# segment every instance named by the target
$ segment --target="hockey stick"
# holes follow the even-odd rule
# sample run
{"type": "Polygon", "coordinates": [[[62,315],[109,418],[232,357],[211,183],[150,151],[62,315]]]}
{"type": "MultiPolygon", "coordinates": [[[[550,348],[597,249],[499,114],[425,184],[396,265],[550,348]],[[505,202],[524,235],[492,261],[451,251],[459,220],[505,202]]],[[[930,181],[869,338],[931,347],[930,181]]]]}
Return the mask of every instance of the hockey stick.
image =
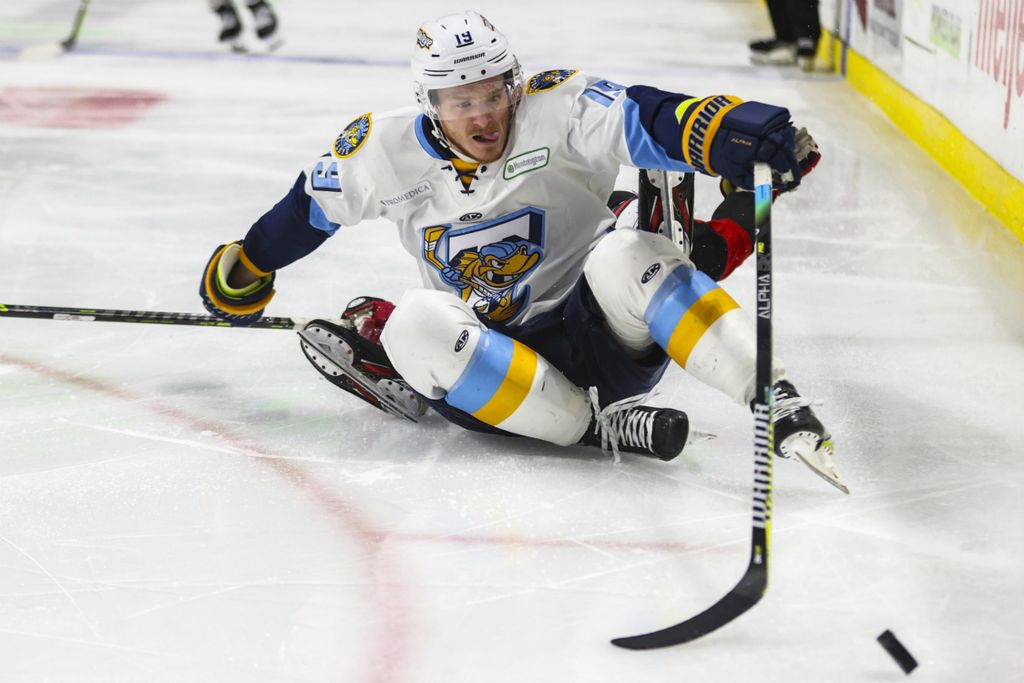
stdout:
{"type": "Polygon", "coordinates": [[[213,316],[189,313],[155,311],[73,308],[4,304],[0,303],[0,318],[28,318],[61,320],[183,325],[214,327],[241,327],[253,329],[278,329],[291,330],[300,329],[310,320],[279,317],[264,317],[251,324],[243,325],[222,320],[213,316]]]}
{"type": "Polygon", "coordinates": [[[61,44],[65,51],[70,51],[77,44],[77,40],[87,11],[90,0],[82,0],[77,11],[72,30],[68,37],[61,44]]]}
{"type": "Polygon", "coordinates": [[[23,59],[46,59],[54,57],[71,50],[75,47],[88,7],[90,0],[80,0],[80,4],[77,10],[71,31],[66,39],[58,43],[50,43],[32,46],[23,49],[19,56],[23,59]]]}
{"type": "Polygon", "coordinates": [[[757,304],[756,395],[754,407],[754,459],[752,537],[750,559],[744,575],[733,589],[716,603],[701,613],[676,625],[646,634],[615,639],[610,642],[620,647],[637,650],[653,649],[685,643],[716,630],[735,619],[758,603],[767,589],[769,561],[773,439],[772,420],[774,410],[772,394],[772,298],[771,221],[770,217],[772,181],[770,167],[759,162],[755,167],[755,195],[757,304]]]}
{"type": "MultiPolygon", "coordinates": [[[[417,416],[373,383],[365,381],[362,374],[351,365],[351,359],[332,352],[329,344],[325,345],[305,328],[312,321],[323,322],[319,319],[295,319],[283,317],[264,317],[248,325],[243,325],[222,320],[213,316],[189,313],[154,311],[140,311],[13,305],[0,304],[0,318],[26,318],[64,320],[201,326],[206,327],[230,327],[256,329],[298,330],[304,353],[309,357],[314,347],[354,383],[380,403],[380,408],[388,413],[417,422],[417,416]]],[[[352,327],[352,322],[343,319],[334,323],[352,327]]],[[[319,359],[310,358],[315,364],[322,365],[319,359]]]]}

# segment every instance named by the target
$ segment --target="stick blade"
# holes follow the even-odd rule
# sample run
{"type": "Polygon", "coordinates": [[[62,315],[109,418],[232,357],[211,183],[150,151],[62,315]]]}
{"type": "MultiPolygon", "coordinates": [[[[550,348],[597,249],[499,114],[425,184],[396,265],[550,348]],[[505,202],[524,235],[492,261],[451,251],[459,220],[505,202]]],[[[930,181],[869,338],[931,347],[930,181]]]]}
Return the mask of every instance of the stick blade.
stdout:
{"type": "Polygon", "coordinates": [[[62,44],[58,42],[33,45],[29,46],[21,50],[18,56],[20,60],[29,61],[40,61],[53,59],[63,54],[66,51],[62,44]]]}
{"type": "Polygon", "coordinates": [[[619,647],[634,650],[647,650],[668,647],[689,642],[718,629],[752,608],[760,599],[763,593],[747,594],[736,588],[706,610],[693,617],[673,626],[646,634],[613,639],[611,643],[619,647]]]}

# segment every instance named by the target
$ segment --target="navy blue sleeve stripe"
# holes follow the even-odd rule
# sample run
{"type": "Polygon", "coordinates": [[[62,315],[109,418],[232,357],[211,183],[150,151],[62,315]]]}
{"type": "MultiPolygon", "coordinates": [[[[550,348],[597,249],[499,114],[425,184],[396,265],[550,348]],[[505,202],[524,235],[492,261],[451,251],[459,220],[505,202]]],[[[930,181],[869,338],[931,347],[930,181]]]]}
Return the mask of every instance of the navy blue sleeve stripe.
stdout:
{"type": "MultiPolygon", "coordinates": [[[[250,228],[243,242],[244,251],[254,265],[266,272],[275,271],[313,252],[333,233],[314,226],[311,222],[311,204],[313,200],[305,191],[306,176],[302,172],[288,193],[250,228]]],[[[324,215],[323,220],[329,222],[324,215]]]]}
{"type": "MultiPolygon", "coordinates": [[[[681,136],[677,125],[673,127],[664,126],[656,127],[653,123],[654,116],[645,111],[642,104],[630,97],[623,102],[624,116],[624,130],[627,147],[634,165],[640,168],[655,168],[681,172],[694,172],[693,168],[682,160],[681,136]]],[[[674,114],[672,120],[674,124],[674,114]]]]}

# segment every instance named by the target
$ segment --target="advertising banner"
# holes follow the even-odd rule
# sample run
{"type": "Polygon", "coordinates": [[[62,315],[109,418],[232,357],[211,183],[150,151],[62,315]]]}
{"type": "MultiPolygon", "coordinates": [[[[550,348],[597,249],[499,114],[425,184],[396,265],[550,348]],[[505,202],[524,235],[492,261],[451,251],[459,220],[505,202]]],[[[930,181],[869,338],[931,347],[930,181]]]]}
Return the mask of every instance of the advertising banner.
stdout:
{"type": "Polygon", "coordinates": [[[826,0],[821,3],[823,24],[830,28],[838,27],[839,34],[848,45],[916,96],[940,112],[968,138],[1018,180],[1024,182],[1024,0],[826,0]]]}

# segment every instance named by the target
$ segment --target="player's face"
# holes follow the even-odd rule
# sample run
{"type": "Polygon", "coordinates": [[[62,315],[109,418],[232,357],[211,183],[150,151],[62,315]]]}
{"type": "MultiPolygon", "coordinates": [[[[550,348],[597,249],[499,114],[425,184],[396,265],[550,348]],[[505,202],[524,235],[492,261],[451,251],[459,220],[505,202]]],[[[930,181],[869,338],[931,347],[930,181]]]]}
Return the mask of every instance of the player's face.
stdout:
{"type": "Polygon", "coordinates": [[[483,163],[493,162],[500,158],[507,142],[511,118],[511,104],[508,91],[502,77],[498,76],[487,80],[437,91],[435,103],[443,130],[449,141],[465,154],[483,163]]]}

